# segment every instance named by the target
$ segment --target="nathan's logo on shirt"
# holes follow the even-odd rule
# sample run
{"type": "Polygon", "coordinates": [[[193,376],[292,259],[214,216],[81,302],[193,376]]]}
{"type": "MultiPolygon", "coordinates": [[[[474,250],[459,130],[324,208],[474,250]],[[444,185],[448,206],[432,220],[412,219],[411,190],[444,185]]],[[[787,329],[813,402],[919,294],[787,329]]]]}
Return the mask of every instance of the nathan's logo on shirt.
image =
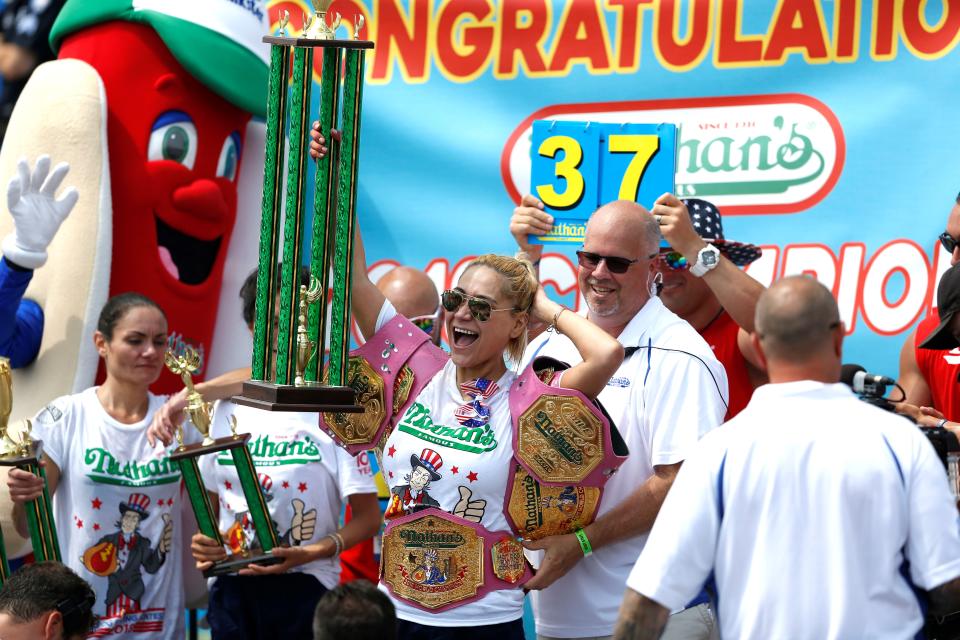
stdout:
{"type": "Polygon", "coordinates": [[[474,453],[482,453],[494,450],[499,445],[489,425],[474,427],[462,426],[455,428],[434,423],[430,415],[430,411],[422,404],[415,402],[406,412],[398,426],[399,430],[429,442],[447,447],[474,453]]]}
{"type": "Polygon", "coordinates": [[[615,376],[608,381],[607,386],[610,386],[622,388],[626,388],[630,386],[630,381],[628,377],[622,376],[615,376]]]}
{"type": "MultiPolygon", "coordinates": [[[[251,455],[255,462],[256,466],[274,466],[312,463],[321,461],[322,457],[317,443],[308,436],[293,440],[272,440],[268,435],[264,434],[248,445],[251,455]]],[[[217,457],[217,464],[234,467],[234,461],[229,451],[223,451],[217,457]]]]}
{"type": "Polygon", "coordinates": [[[88,468],[87,475],[93,482],[133,487],[141,487],[179,482],[180,477],[179,468],[166,457],[145,462],[135,461],[119,461],[110,452],[103,448],[92,448],[85,451],[84,461],[88,468]]]}

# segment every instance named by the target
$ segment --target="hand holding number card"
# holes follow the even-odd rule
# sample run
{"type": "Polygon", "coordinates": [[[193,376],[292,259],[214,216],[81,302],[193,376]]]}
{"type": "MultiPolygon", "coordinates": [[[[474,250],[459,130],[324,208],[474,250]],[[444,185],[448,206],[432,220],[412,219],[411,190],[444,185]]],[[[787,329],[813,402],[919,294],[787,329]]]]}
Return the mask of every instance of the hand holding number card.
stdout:
{"type": "Polygon", "coordinates": [[[650,209],[661,194],[674,191],[677,129],[674,124],[620,124],[587,122],[535,121],[533,125],[531,152],[531,182],[533,194],[544,203],[546,211],[555,217],[553,230],[542,236],[530,235],[531,244],[559,243],[582,243],[587,218],[602,204],[619,199],[632,200],[650,209]]]}

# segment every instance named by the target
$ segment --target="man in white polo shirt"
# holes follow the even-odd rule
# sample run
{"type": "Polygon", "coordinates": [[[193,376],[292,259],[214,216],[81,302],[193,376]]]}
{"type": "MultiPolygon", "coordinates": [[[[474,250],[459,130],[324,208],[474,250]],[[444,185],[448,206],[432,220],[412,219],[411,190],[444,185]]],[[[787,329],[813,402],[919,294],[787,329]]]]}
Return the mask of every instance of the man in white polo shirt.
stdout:
{"type": "Polygon", "coordinates": [[[919,429],[904,418],[859,401],[839,379],[844,328],[831,292],[810,277],[796,276],[776,282],[759,300],[752,340],[768,370],[770,383],[757,389],[744,412],[702,440],[683,466],[663,506],[643,552],[630,575],[615,638],[621,639],[658,638],[670,610],[698,592],[712,572],[715,579],[721,637],[742,639],[910,638],[923,628],[924,616],[915,588],[928,591],[932,611],[946,612],[960,608],[960,540],[957,507],[948,489],[944,467],[919,429]]]}
{"type": "MultiPolygon", "coordinates": [[[[546,550],[536,576],[529,582],[539,638],[591,638],[611,636],[627,575],[644,545],[647,534],[681,464],[701,436],[721,423],[728,403],[726,374],[706,343],[689,324],[671,312],[651,292],[660,240],[659,226],[653,215],[634,202],[616,201],[599,208],[589,220],[582,250],[578,252],[578,283],[588,307],[587,317],[621,342],[626,352],[624,363],[598,396],[622,434],[631,454],[605,487],[597,519],[583,530],[588,544],[582,545],[574,535],[556,536],[529,544],[527,548],[546,550]]],[[[706,604],[693,602],[694,606],[674,617],[667,637],[707,638],[714,624],[706,604]]],[[[525,361],[545,354],[572,365],[580,361],[577,351],[566,337],[549,330],[532,341],[525,354],[525,361]]],[[[527,244],[527,234],[547,231],[536,223],[545,213],[519,206],[511,222],[511,230],[521,248],[536,262],[542,246],[527,244]]]]}

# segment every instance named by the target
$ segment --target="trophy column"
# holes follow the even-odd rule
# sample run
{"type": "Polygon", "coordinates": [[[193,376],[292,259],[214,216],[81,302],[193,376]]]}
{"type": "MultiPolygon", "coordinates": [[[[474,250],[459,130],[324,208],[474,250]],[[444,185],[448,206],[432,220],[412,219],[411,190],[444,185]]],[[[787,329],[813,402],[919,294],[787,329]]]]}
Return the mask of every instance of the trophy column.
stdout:
{"type": "MultiPolygon", "coordinates": [[[[266,163],[264,179],[252,374],[235,402],[268,410],[362,412],[346,374],[350,344],[350,305],[351,265],[355,219],[364,58],[373,41],[335,38],[339,15],[328,26],[326,13],[331,0],[312,0],[317,13],[307,22],[304,37],[267,36],[262,39],[271,45],[266,163]],[[308,154],[313,56],[323,54],[319,119],[321,131],[329,137],[331,129],[341,129],[341,141],[328,140],[330,153],[316,163],[313,227],[308,252],[311,276],[310,286],[301,286],[299,273],[305,224],[305,184],[311,165],[308,154]],[[330,359],[327,380],[321,381],[322,363],[328,330],[330,359]],[[287,69],[293,60],[292,90],[288,101],[286,87],[287,69]],[[284,159],[288,166],[285,199],[280,193],[284,159]],[[289,145],[284,158],[282,139],[289,122],[289,145]],[[332,288],[332,311],[328,322],[326,315],[328,292],[332,288]],[[277,258],[282,255],[282,265],[278,272],[277,258]]],[[[354,27],[355,37],[363,26],[362,17],[354,27]]]]}

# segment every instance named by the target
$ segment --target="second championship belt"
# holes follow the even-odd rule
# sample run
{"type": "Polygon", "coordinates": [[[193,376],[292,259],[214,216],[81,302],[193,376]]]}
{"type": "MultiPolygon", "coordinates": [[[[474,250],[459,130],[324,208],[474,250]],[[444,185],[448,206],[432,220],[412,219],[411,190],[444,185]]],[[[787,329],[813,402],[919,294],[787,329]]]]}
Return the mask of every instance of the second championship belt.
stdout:
{"type": "Polygon", "coordinates": [[[626,459],[627,447],[612,421],[598,402],[589,401],[581,392],[550,385],[555,376],[568,367],[564,363],[540,356],[520,376],[510,396],[510,408],[513,421],[514,468],[504,506],[508,521],[516,533],[530,539],[570,533],[591,523],[596,516],[605,483],[626,459]]]}

